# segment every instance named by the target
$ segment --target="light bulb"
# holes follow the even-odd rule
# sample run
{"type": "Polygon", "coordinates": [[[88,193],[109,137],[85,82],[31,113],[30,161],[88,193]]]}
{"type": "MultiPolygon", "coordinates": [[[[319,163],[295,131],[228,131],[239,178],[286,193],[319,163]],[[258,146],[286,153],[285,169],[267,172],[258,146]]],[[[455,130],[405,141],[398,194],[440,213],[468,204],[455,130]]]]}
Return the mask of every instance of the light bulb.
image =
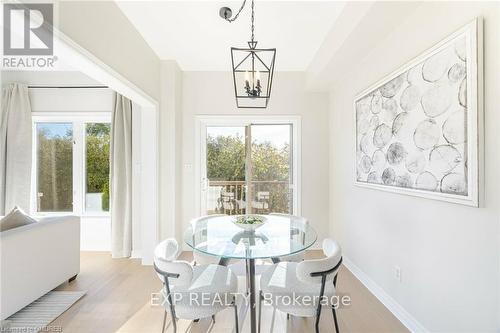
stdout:
{"type": "Polygon", "coordinates": [[[256,85],[260,90],[261,86],[260,73],[260,72],[261,71],[257,71],[256,74],[256,85]]]}

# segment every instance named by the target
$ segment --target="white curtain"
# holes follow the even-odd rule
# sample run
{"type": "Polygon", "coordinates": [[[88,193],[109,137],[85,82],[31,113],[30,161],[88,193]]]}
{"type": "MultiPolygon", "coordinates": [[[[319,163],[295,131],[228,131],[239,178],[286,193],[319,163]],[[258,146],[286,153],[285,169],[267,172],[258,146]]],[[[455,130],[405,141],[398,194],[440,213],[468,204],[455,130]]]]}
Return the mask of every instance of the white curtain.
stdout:
{"type": "Polygon", "coordinates": [[[111,229],[112,257],[116,258],[125,257],[130,257],[132,249],[132,108],[131,101],[116,93],[114,108],[112,116],[111,133],[110,161],[111,165],[110,172],[111,229]]]}
{"type": "Polygon", "coordinates": [[[31,179],[32,157],[32,122],[31,107],[28,92],[28,87],[24,84],[14,83],[3,89],[2,94],[2,104],[0,118],[0,215],[4,215],[12,209],[16,205],[29,213],[30,207],[31,179]]]}

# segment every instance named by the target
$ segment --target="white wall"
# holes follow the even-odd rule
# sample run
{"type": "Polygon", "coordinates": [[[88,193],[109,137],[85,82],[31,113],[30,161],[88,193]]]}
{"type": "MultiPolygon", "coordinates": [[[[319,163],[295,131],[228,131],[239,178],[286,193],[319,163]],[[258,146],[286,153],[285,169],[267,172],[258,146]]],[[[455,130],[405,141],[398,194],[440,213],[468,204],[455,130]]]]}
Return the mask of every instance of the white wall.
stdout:
{"type": "Polygon", "coordinates": [[[140,190],[141,186],[142,178],[141,166],[142,162],[141,158],[142,132],[142,124],[143,112],[141,112],[141,106],[132,101],[132,172],[133,176],[132,183],[132,251],[131,256],[135,258],[142,258],[142,241],[143,237],[142,233],[141,212],[142,212],[141,199],[142,195],[140,190]]]}
{"type": "Polygon", "coordinates": [[[176,237],[180,240],[182,230],[177,227],[181,225],[175,222],[181,220],[181,192],[182,148],[181,144],[182,140],[182,78],[183,74],[179,67],[175,61],[161,61],[161,88],[160,136],[160,166],[160,187],[162,190],[160,194],[160,239],[164,239],[170,237],[176,237]]]}
{"type": "MultiPolygon", "coordinates": [[[[365,35],[366,40],[376,38],[376,44],[369,52],[354,56],[340,72],[347,74],[339,77],[333,69],[328,74],[334,79],[330,97],[330,197],[331,235],[340,240],[345,256],[425,328],[431,331],[470,331],[497,331],[499,327],[499,203],[500,197],[499,156],[499,78],[500,74],[499,59],[499,4],[480,2],[426,2],[418,5],[408,4],[407,16],[386,35],[365,35]],[[476,16],[484,16],[485,118],[485,180],[482,208],[473,208],[454,204],[356,187],[353,185],[354,159],[353,142],[354,138],[353,103],[355,95],[469,22],[476,16]],[[402,282],[393,277],[395,265],[402,267],[402,282]]],[[[383,13],[377,17],[365,18],[366,22],[384,22],[383,13]]],[[[364,43],[363,39],[358,38],[352,43],[364,43]]]]}
{"type": "Polygon", "coordinates": [[[281,72],[275,73],[272,96],[268,108],[251,110],[245,109],[237,109],[235,103],[232,76],[231,72],[183,72],[182,92],[182,161],[183,165],[182,176],[182,221],[178,228],[185,230],[190,219],[200,214],[195,211],[195,164],[195,115],[300,115],[302,119],[301,125],[302,135],[301,147],[302,151],[302,215],[308,217],[321,238],[328,233],[328,176],[328,95],[324,93],[308,93],[305,89],[305,78],[304,73],[296,72],[281,72]]]}
{"type": "Polygon", "coordinates": [[[114,1],[64,1],[58,0],[58,8],[59,29],[70,38],[123,76],[158,101],[160,93],[160,60],[135,28],[121,11],[114,1]]]}

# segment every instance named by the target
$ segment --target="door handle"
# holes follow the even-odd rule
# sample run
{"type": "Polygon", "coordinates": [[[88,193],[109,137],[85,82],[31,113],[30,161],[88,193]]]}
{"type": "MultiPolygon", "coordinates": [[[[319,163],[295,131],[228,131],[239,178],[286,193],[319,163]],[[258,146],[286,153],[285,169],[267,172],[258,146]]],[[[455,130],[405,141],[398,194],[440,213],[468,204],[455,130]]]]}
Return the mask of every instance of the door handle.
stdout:
{"type": "Polygon", "coordinates": [[[203,178],[201,182],[201,186],[203,191],[206,191],[207,190],[209,186],[209,182],[208,178],[203,178]]]}

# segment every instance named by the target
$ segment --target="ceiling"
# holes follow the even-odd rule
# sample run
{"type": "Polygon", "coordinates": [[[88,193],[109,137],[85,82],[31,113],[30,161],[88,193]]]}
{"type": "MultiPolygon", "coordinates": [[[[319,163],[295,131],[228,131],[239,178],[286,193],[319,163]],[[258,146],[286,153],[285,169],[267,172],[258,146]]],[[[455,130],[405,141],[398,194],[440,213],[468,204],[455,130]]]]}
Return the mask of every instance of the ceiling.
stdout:
{"type": "MultiPolygon", "coordinates": [[[[250,0],[247,0],[247,4],[237,20],[231,23],[224,21],[218,14],[220,7],[227,6],[231,8],[234,15],[241,5],[239,1],[117,1],[118,6],[139,31],[146,41],[162,60],[176,60],[183,71],[224,71],[230,69],[230,46],[245,47],[250,37],[250,0]]],[[[302,71],[306,70],[346,3],[337,1],[275,1],[257,0],[255,4],[255,39],[259,42],[258,47],[268,48],[273,47],[277,48],[276,71],[302,71]]]]}

